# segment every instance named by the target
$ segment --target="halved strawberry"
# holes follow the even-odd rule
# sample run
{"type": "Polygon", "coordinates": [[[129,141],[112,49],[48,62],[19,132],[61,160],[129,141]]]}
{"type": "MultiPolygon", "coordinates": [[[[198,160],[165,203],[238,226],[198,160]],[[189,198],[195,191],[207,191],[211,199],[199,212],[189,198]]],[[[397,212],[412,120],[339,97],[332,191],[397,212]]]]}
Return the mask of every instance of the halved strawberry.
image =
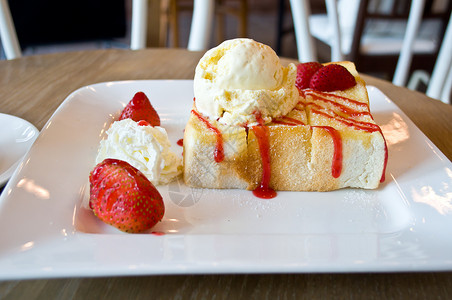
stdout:
{"type": "Polygon", "coordinates": [[[141,120],[137,122],[137,125],[140,126],[152,126],[150,123],[144,120],[141,120]]]}
{"type": "Polygon", "coordinates": [[[152,183],[138,170],[125,161],[114,159],[106,159],[94,168],[89,177],[90,183],[90,199],[89,204],[95,215],[104,222],[117,228],[122,231],[126,232],[137,233],[149,229],[162,219],[165,211],[164,204],[161,196],[152,183]]]}
{"type": "Polygon", "coordinates": [[[352,87],[356,85],[356,81],[353,75],[344,67],[340,65],[336,64],[329,64],[319,69],[312,77],[310,81],[309,87],[315,90],[328,92],[338,90],[345,90],[352,87]]]}
{"type": "Polygon", "coordinates": [[[305,89],[309,87],[309,84],[312,77],[323,65],[318,62],[308,62],[306,63],[302,63],[297,65],[297,75],[295,84],[297,88],[301,89],[305,89]]]}
{"type": "Polygon", "coordinates": [[[148,122],[153,126],[160,126],[160,120],[159,116],[155,110],[152,106],[147,96],[142,92],[137,92],[127,105],[123,110],[119,118],[121,120],[129,118],[137,122],[141,120],[144,120],[148,122]]]}

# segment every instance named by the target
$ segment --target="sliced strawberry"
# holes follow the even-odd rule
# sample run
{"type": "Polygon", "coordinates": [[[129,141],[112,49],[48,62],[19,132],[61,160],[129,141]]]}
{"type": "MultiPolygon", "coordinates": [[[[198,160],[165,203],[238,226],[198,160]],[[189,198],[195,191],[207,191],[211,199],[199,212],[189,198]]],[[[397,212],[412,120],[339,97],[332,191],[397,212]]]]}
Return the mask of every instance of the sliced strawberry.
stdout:
{"type": "Polygon", "coordinates": [[[155,110],[152,106],[147,96],[142,92],[137,92],[127,105],[123,110],[119,118],[121,120],[129,118],[137,122],[141,120],[144,120],[148,122],[153,126],[160,126],[160,120],[159,116],[155,110]]]}
{"type": "Polygon", "coordinates": [[[302,63],[297,65],[297,75],[295,84],[297,88],[301,89],[305,89],[309,87],[309,84],[312,77],[323,65],[318,62],[309,62],[307,63],[302,63]]]}
{"type": "Polygon", "coordinates": [[[164,204],[161,196],[152,183],[138,170],[125,161],[114,159],[106,159],[98,164],[90,174],[90,207],[96,216],[104,222],[117,228],[122,231],[126,232],[137,233],[149,229],[162,219],[165,211],[164,204]]]}
{"type": "Polygon", "coordinates": [[[152,126],[150,123],[144,120],[141,120],[137,122],[137,125],[140,126],[152,126]]]}
{"type": "Polygon", "coordinates": [[[315,90],[328,92],[338,90],[345,90],[352,87],[356,85],[356,81],[353,75],[344,67],[340,65],[336,64],[329,64],[319,69],[312,77],[310,81],[309,87],[315,90]]]}

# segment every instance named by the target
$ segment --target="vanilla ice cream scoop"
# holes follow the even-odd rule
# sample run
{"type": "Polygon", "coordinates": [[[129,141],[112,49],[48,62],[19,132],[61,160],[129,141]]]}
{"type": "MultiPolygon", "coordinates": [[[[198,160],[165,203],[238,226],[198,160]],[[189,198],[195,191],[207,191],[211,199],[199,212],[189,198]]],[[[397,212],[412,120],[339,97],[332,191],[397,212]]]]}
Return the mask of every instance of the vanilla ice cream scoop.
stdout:
{"type": "Polygon", "coordinates": [[[171,145],[165,129],[158,126],[139,126],[138,123],[130,119],[126,119],[119,121],[115,121],[107,131],[108,137],[100,142],[99,150],[96,159],[96,164],[101,162],[107,158],[113,158],[122,160],[127,162],[139,170],[155,185],[164,184],[168,183],[177,177],[182,171],[182,164],[181,159],[170,149],[171,145]]]}
{"type": "Polygon", "coordinates": [[[283,67],[277,55],[270,47],[250,39],[236,39],[226,41],[214,48],[206,52],[197,65],[194,80],[194,92],[196,109],[201,113],[224,124],[253,126],[258,123],[257,116],[261,117],[265,123],[271,122],[272,118],[276,118],[285,115],[293,109],[299,100],[298,90],[295,86],[296,72],[296,66],[290,63],[288,67],[283,67]]]}

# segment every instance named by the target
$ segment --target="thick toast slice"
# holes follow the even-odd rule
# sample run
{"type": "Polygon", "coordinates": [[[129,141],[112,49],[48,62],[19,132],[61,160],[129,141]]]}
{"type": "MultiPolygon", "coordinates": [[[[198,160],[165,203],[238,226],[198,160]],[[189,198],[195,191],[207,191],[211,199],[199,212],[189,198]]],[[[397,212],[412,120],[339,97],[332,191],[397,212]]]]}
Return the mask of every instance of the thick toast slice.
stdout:
{"type": "Polygon", "coordinates": [[[269,163],[262,154],[257,128],[249,128],[221,124],[198,113],[195,104],[185,130],[184,139],[184,180],[188,186],[207,188],[234,188],[254,190],[262,183],[264,176],[269,176],[269,187],[275,190],[302,191],[329,191],[347,187],[371,189],[377,188],[383,178],[387,157],[387,149],[381,130],[374,122],[369,110],[369,102],[365,83],[359,76],[352,62],[339,62],[355,77],[357,84],[353,87],[344,91],[320,92],[308,89],[300,91],[300,99],[296,107],[285,116],[274,120],[266,126],[269,155],[269,163]],[[218,152],[222,152],[222,159],[218,159],[218,152]]]}

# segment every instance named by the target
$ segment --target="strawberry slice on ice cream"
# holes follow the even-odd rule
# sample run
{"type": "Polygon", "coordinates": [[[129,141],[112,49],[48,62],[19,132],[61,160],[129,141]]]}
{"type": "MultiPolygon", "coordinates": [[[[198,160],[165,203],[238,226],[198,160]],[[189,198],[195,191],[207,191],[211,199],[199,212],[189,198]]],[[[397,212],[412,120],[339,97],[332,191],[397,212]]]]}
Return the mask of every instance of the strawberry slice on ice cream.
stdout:
{"type": "Polygon", "coordinates": [[[307,63],[302,63],[297,66],[297,76],[295,84],[298,89],[306,89],[308,88],[319,91],[328,92],[340,90],[343,91],[356,85],[355,77],[343,66],[338,64],[331,64],[323,65],[317,62],[309,62],[307,63]]]}
{"type": "Polygon", "coordinates": [[[319,69],[323,67],[323,65],[318,62],[309,62],[305,63],[302,63],[297,65],[297,75],[295,84],[298,89],[304,89],[309,88],[310,81],[312,77],[319,69]]]}
{"type": "Polygon", "coordinates": [[[340,65],[336,64],[330,64],[324,66],[317,71],[312,77],[310,81],[309,88],[320,91],[329,92],[337,90],[345,90],[352,87],[356,85],[356,81],[353,75],[344,67],[340,65]]]}

